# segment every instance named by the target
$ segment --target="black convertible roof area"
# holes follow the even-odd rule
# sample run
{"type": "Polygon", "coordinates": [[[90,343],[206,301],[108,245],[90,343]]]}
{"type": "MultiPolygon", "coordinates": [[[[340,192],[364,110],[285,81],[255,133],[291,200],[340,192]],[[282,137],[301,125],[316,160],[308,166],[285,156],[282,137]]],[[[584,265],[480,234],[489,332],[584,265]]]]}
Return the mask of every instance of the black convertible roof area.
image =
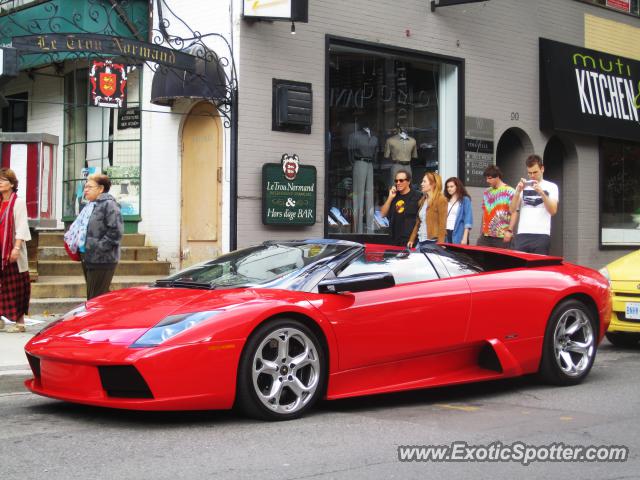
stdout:
{"type": "Polygon", "coordinates": [[[459,252],[467,254],[475,260],[487,270],[497,270],[517,268],[534,268],[547,266],[560,265],[564,262],[562,257],[539,255],[504,249],[493,249],[484,247],[464,246],[449,244],[435,246],[441,248],[451,252],[459,252]]]}

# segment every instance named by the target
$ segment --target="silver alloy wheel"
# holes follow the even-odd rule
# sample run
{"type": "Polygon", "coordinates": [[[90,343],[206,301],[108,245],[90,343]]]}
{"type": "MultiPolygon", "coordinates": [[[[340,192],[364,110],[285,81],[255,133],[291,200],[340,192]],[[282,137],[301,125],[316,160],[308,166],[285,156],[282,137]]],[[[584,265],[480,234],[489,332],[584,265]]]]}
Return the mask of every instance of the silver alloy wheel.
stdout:
{"type": "Polygon", "coordinates": [[[563,373],[571,377],[577,377],[581,375],[588,369],[595,354],[595,339],[592,324],[587,314],[583,310],[572,308],[564,312],[556,324],[554,335],[554,349],[556,362],[563,373]]]}
{"type": "Polygon", "coordinates": [[[270,410],[276,413],[288,414],[295,413],[306,405],[313,397],[319,386],[321,364],[319,358],[317,347],[309,337],[302,331],[293,327],[286,327],[269,332],[259,345],[255,352],[252,363],[252,385],[259,400],[270,410]]]}

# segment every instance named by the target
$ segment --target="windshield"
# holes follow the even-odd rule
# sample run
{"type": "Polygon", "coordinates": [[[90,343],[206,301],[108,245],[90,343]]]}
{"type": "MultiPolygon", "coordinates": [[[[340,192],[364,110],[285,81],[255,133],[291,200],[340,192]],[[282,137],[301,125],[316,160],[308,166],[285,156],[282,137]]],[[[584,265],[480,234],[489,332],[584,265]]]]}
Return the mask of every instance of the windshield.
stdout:
{"type": "Polygon", "coordinates": [[[190,285],[209,288],[232,288],[252,286],[258,286],[270,288],[288,288],[295,289],[299,283],[292,280],[315,270],[319,266],[327,263],[342,253],[353,248],[353,244],[313,242],[281,242],[279,243],[269,243],[237,251],[189,268],[156,283],[163,286],[178,286],[182,287],[190,285]]]}

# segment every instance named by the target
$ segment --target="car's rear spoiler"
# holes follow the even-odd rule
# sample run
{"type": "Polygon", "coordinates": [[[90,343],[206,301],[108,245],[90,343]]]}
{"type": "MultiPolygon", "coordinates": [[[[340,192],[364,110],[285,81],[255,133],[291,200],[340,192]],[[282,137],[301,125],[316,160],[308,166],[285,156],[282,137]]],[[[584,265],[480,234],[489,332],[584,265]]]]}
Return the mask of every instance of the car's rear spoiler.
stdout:
{"type": "Polygon", "coordinates": [[[442,247],[449,251],[462,252],[467,254],[479,261],[482,264],[493,264],[498,263],[507,268],[531,268],[558,265],[562,264],[564,260],[562,257],[533,254],[513,250],[497,248],[451,244],[442,244],[442,247]]]}

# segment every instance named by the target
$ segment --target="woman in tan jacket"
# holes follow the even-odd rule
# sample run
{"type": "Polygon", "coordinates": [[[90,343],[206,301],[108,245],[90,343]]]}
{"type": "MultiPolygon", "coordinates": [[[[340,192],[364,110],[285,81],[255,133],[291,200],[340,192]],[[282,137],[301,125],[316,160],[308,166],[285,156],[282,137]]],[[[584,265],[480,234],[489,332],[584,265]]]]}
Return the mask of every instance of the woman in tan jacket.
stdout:
{"type": "MultiPolygon", "coordinates": [[[[16,323],[5,331],[10,333],[25,332],[24,316],[28,311],[30,296],[30,285],[26,242],[31,239],[28,223],[26,204],[25,200],[17,196],[18,181],[13,170],[6,168],[0,168],[0,314],[16,323]]],[[[4,327],[4,321],[0,317],[0,328],[4,327]]]]}
{"type": "Polygon", "coordinates": [[[445,241],[446,229],[447,201],[442,192],[442,180],[439,174],[433,172],[429,172],[424,175],[421,185],[423,196],[418,205],[418,214],[414,228],[407,244],[410,249],[418,242],[433,241],[441,242],[445,241]]]}

